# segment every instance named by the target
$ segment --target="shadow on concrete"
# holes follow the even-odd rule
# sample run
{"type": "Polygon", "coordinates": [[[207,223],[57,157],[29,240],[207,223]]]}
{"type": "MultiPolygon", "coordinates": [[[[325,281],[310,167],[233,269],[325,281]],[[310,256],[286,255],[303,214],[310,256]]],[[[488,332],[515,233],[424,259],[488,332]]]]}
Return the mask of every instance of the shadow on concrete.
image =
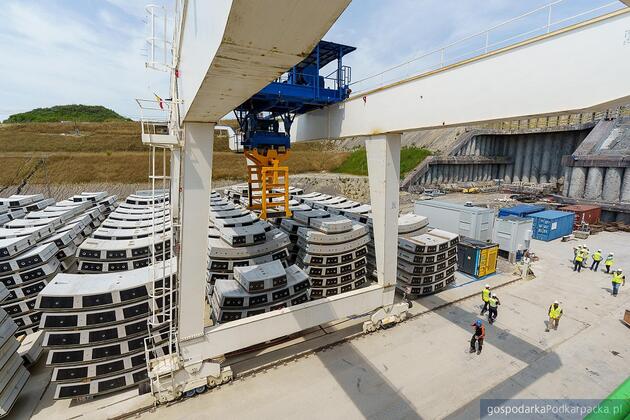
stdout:
{"type": "MultiPolygon", "coordinates": [[[[501,351],[527,364],[525,368],[482,394],[477,398],[462,406],[448,417],[454,419],[480,418],[480,399],[494,399],[493,404],[500,405],[508,401],[522,390],[545,376],[557,370],[562,364],[559,358],[554,352],[542,349],[510,333],[511,332],[494,324],[490,325],[486,321],[486,337],[484,341],[484,347],[491,345],[501,351]]],[[[469,311],[454,304],[448,305],[448,301],[443,301],[444,306],[432,312],[473,334],[471,324],[479,317],[478,313],[469,311]]],[[[434,295],[433,299],[440,298],[434,295]]]]}
{"type": "Polygon", "coordinates": [[[421,419],[413,406],[374,365],[357,350],[352,343],[347,343],[341,346],[337,346],[327,351],[317,353],[318,357],[361,413],[364,419],[421,419]]]}

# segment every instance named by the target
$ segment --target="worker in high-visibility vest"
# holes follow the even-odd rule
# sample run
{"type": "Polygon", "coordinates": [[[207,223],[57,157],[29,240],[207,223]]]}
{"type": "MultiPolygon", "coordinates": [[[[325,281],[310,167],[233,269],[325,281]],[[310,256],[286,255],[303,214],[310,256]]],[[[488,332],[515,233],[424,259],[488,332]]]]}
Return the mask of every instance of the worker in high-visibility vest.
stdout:
{"type": "Polygon", "coordinates": [[[563,309],[559,306],[559,302],[557,299],[549,308],[548,312],[549,320],[547,325],[546,332],[549,332],[550,328],[557,330],[560,318],[563,314],[563,309]]]}
{"type": "Polygon", "coordinates": [[[590,268],[593,271],[597,271],[600,263],[601,262],[603,258],[601,249],[598,249],[593,255],[593,261],[590,268]]]}
{"type": "Polygon", "coordinates": [[[584,258],[584,254],[582,249],[578,248],[574,261],[574,271],[580,272],[582,267],[582,265],[584,258]]]}
{"type": "Polygon", "coordinates": [[[501,304],[496,294],[492,293],[488,301],[489,308],[488,319],[490,324],[491,324],[495,321],[498,314],[498,305],[500,305],[501,304]]]}
{"type": "Polygon", "coordinates": [[[481,320],[477,320],[474,324],[470,325],[476,329],[470,341],[470,353],[474,353],[476,350],[477,354],[481,354],[484,339],[485,335],[485,328],[481,320]]]}
{"type": "Polygon", "coordinates": [[[612,252],[610,252],[607,256],[605,260],[605,263],[606,273],[609,273],[612,266],[613,266],[614,260],[614,253],[612,252]]]}
{"type": "Polygon", "coordinates": [[[589,258],[590,252],[589,248],[585,246],[582,249],[582,256],[583,258],[582,265],[585,269],[588,265],[587,262],[589,258]]]}
{"type": "Polygon", "coordinates": [[[484,314],[488,309],[488,302],[490,298],[491,293],[490,290],[490,285],[488,284],[487,283],[481,293],[481,297],[483,302],[483,306],[480,315],[484,315],[484,314]]]}
{"type": "Polygon", "coordinates": [[[619,269],[613,272],[612,283],[612,294],[613,296],[617,296],[620,285],[621,286],[625,285],[625,275],[623,275],[623,269],[619,269]]]}

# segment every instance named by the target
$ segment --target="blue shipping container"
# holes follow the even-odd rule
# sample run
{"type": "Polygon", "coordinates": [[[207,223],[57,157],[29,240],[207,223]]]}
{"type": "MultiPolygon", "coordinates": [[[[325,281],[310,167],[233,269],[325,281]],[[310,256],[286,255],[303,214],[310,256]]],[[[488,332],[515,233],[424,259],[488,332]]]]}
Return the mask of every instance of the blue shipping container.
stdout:
{"type": "Polygon", "coordinates": [[[557,211],[553,210],[548,210],[528,215],[533,219],[533,228],[532,237],[537,240],[550,241],[572,233],[575,214],[570,212],[557,211]]]}
{"type": "Polygon", "coordinates": [[[498,217],[513,216],[523,217],[527,217],[534,213],[542,212],[546,207],[534,205],[522,204],[512,207],[506,208],[502,208],[499,210],[498,217]]]}

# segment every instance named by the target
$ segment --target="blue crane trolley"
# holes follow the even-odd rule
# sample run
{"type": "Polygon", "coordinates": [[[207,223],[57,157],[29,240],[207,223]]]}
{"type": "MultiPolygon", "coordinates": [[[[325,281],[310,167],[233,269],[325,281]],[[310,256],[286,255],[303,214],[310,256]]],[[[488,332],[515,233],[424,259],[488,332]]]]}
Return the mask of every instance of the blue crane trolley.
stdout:
{"type": "Polygon", "coordinates": [[[348,99],[350,92],[351,68],[342,64],[343,57],[357,48],[322,40],[306,58],[235,109],[235,114],[243,134],[243,151],[247,161],[248,183],[249,192],[248,203],[250,209],[260,211],[260,217],[266,219],[272,211],[275,215],[290,217],[289,200],[289,167],[281,164],[289,157],[290,143],[290,129],[295,116],[348,99]],[[327,75],[321,75],[322,68],[336,60],[338,65],[327,75]]]}

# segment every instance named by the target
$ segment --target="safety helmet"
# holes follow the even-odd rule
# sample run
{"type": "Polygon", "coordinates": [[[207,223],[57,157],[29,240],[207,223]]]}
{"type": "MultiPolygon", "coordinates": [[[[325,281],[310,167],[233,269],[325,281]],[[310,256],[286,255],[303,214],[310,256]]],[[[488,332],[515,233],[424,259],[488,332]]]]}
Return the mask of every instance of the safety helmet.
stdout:
{"type": "Polygon", "coordinates": [[[490,288],[490,285],[489,284],[485,284],[485,288],[490,288]]]}
{"type": "Polygon", "coordinates": [[[491,296],[495,298],[498,296],[494,293],[492,293],[491,296]]]}
{"type": "Polygon", "coordinates": [[[476,320],[475,324],[478,328],[479,327],[482,325],[482,321],[478,319],[479,320],[476,320]]]}
{"type": "Polygon", "coordinates": [[[614,256],[614,253],[612,252],[610,252],[610,256],[614,256]]]}
{"type": "Polygon", "coordinates": [[[559,304],[559,302],[560,301],[556,300],[552,303],[557,304],[559,304]]]}
{"type": "Polygon", "coordinates": [[[621,269],[616,270],[621,273],[622,272],[624,271],[620,268],[621,269]]]}
{"type": "Polygon", "coordinates": [[[599,249],[596,251],[601,253],[602,251],[603,250],[599,249]]]}

